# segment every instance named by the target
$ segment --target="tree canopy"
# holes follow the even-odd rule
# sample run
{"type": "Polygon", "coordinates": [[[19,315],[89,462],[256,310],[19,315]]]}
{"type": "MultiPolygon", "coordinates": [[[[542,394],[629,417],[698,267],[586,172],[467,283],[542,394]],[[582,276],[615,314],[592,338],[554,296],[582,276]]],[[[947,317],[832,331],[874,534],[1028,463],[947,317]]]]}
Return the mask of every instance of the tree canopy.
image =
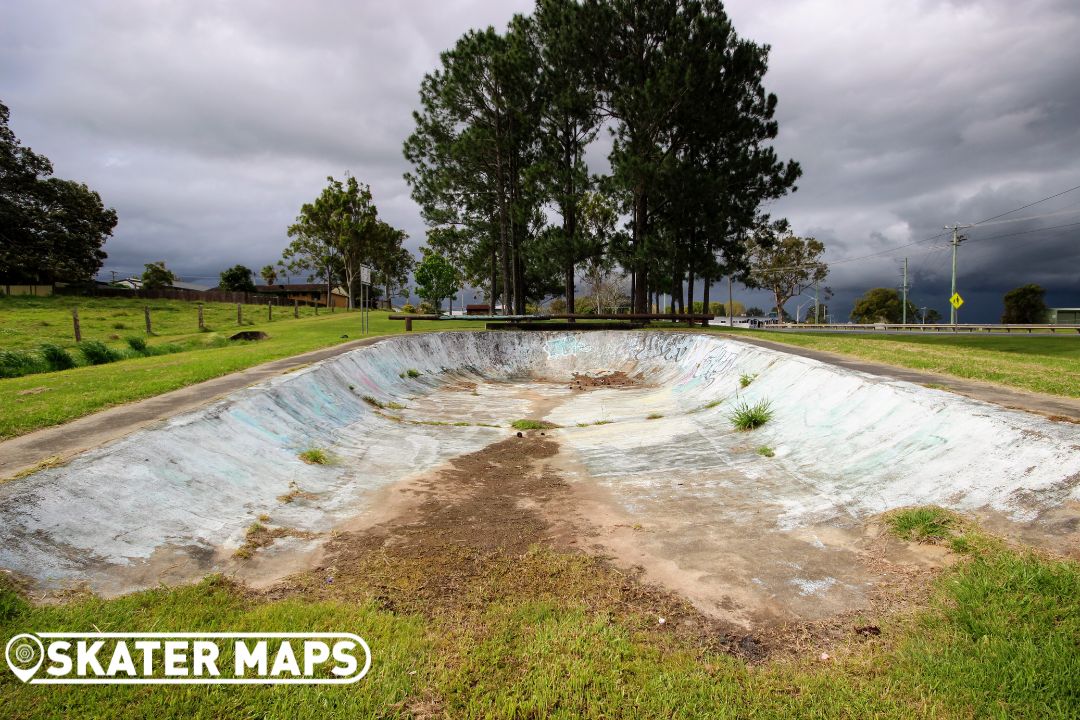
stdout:
{"type": "Polygon", "coordinates": [[[220,273],[219,288],[222,290],[244,292],[255,292],[255,285],[252,279],[252,271],[245,266],[239,264],[220,273]]]}
{"type": "Polygon", "coordinates": [[[1028,284],[1009,291],[1004,296],[1004,312],[1001,323],[1028,324],[1043,323],[1047,322],[1047,314],[1048,308],[1044,300],[1045,292],[1044,288],[1036,284],[1028,284]]]}
{"type": "Polygon", "coordinates": [[[338,281],[346,288],[350,308],[354,307],[363,267],[375,268],[379,278],[371,278],[386,287],[388,297],[392,285],[401,283],[411,267],[413,258],[401,245],[408,236],[379,219],[370,187],[361,183],[354,177],[348,176],[344,182],[328,176],[328,184],[314,201],[303,205],[295,221],[287,231],[292,240],[283,253],[283,265],[293,272],[309,271],[326,281],[328,298],[333,284],[338,281]]]}
{"type": "Polygon", "coordinates": [[[423,248],[423,258],[417,266],[414,275],[417,286],[417,294],[432,305],[437,312],[441,312],[441,304],[445,298],[453,296],[460,289],[459,275],[449,261],[441,254],[428,248],[423,248]]]}
{"type": "MultiPolygon", "coordinates": [[[[903,302],[899,292],[895,289],[889,288],[873,288],[856,300],[851,315],[851,320],[857,323],[901,323],[903,316],[903,302]]],[[[909,300],[907,314],[909,318],[916,318],[917,309],[909,300]]]]}
{"type": "Polygon", "coordinates": [[[747,272],[749,259],[743,238],[760,219],[759,205],[793,190],[801,171],[795,161],[780,161],[770,143],[777,136],[776,98],[762,87],[769,49],[739,37],[719,2],[712,0],[539,0],[532,15],[516,15],[502,33],[493,28],[469,31],[440,56],[440,65],[423,78],[414,130],[403,146],[412,168],[405,176],[432,232],[428,239],[476,286],[486,286],[489,298],[501,297],[506,311],[524,312],[526,303],[559,291],[573,304],[577,273],[584,265],[615,264],[629,275],[634,309],[645,312],[653,296],[671,291],[682,306],[683,288],[691,296],[696,278],[708,285],[723,275],[747,272]],[[587,225],[586,206],[598,194],[624,228],[598,251],[587,225]],[[605,128],[612,140],[608,175],[595,175],[588,166],[589,151],[605,128]]]}
{"type": "Polygon", "coordinates": [[[742,279],[748,286],[767,289],[773,293],[778,320],[784,318],[786,302],[826,278],[828,271],[827,265],[819,259],[825,250],[823,243],[813,238],[801,238],[790,232],[785,221],[759,223],[747,245],[750,264],[742,279]]]}
{"type": "Polygon", "coordinates": [[[164,288],[175,282],[176,278],[173,272],[166,267],[166,263],[162,260],[146,264],[143,271],[141,278],[142,287],[146,289],[157,289],[164,288]]]}
{"type": "Polygon", "coordinates": [[[101,267],[106,255],[102,246],[117,224],[116,211],[105,207],[99,195],[84,184],[52,177],[52,166],[47,158],[22,145],[8,125],[10,114],[8,107],[0,102],[0,241],[0,276],[5,282],[35,284],[62,281],[85,281],[91,279],[101,267]]]}

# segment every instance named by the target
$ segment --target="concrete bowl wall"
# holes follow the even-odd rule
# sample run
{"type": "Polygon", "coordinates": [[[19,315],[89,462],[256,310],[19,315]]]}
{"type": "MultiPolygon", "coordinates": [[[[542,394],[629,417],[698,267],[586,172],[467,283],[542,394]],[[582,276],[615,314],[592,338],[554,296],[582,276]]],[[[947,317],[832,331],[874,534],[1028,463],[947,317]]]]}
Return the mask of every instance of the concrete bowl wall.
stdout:
{"type": "Polygon", "coordinates": [[[567,382],[573,373],[623,371],[638,377],[648,390],[621,404],[615,396],[605,410],[613,424],[597,428],[573,428],[573,418],[588,415],[596,401],[584,396],[548,412],[547,418],[565,426],[558,437],[582,456],[590,473],[614,484],[639,472],[637,463],[735,467],[751,482],[764,473],[780,474],[799,490],[788,497],[773,490],[771,500],[785,508],[775,521],[786,528],[842,516],[853,519],[901,505],[934,503],[962,509],[992,508],[1024,521],[1080,496],[1080,433],[1076,426],[1004,409],[949,393],[850,371],[808,359],[702,334],[670,332],[460,333],[398,336],[234,393],[225,399],[86,453],[68,464],[0,486],[0,565],[48,585],[100,580],[114,568],[145,562],[167,547],[208,557],[241,544],[245,528],[261,513],[272,511],[276,523],[321,532],[364,510],[374,491],[507,436],[509,421],[530,411],[520,403],[486,410],[503,419],[502,427],[405,425],[387,418],[365,395],[382,403],[439,402],[440,393],[453,383],[567,382]],[[753,443],[777,448],[776,459],[766,468],[733,457],[749,436],[732,429],[729,417],[735,404],[770,401],[774,419],[751,434],[753,443]],[[304,464],[297,455],[308,448],[327,448],[339,461],[326,467],[304,464]],[[279,498],[297,487],[320,498],[317,503],[283,503],[279,498]],[[645,425],[638,422],[652,407],[664,411],[665,422],[645,425]],[[745,389],[739,382],[742,375],[755,376],[745,389]]]}

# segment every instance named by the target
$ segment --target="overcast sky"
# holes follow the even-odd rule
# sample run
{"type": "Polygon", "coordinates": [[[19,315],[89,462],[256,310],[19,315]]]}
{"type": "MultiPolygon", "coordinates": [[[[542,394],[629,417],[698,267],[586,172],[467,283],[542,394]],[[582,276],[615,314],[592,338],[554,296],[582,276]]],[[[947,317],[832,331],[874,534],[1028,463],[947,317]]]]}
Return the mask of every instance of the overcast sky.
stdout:
{"type": "MultiPolygon", "coordinates": [[[[0,11],[0,99],[12,110],[11,126],[21,141],[53,160],[57,176],[85,181],[120,213],[105,268],[126,276],[161,258],[186,279],[215,285],[219,270],[239,262],[255,269],[276,261],[287,241],[284,231],[302,204],[317,195],[328,176],[350,172],[371,185],[381,215],[409,232],[414,250],[424,239],[424,226],[404,182],[401,143],[411,130],[419,82],[456,38],[470,28],[505,24],[513,13],[529,11],[530,3],[501,0],[250,2],[5,0],[0,11]]],[[[946,314],[950,257],[941,226],[981,221],[1080,184],[1080,5],[1074,0],[981,0],[977,2],[742,0],[726,5],[740,34],[773,47],[766,87],[779,96],[779,152],[804,166],[798,192],[770,206],[771,214],[788,217],[797,232],[826,242],[835,320],[846,320],[854,297],[873,286],[898,287],[903,257],[910,257],[912,300],[946,314]]],[[[971,230],[960,250],[959,288],[966,300],[960,321],[997,321],[1004,290],[1032,281],[1044,285],[1050,305],[1080,307],[1080,189],[971,230]]],[[[737,296],[765,307],[766,297],[737,290],[737,296]]]]}

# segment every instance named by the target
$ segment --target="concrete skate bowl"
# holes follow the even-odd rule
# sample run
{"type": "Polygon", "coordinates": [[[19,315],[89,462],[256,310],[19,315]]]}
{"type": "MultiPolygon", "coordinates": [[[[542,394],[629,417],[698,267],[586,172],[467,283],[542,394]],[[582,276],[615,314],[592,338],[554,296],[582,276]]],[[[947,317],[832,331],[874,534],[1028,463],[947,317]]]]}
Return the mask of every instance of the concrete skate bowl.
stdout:
{"type": "MultiPolygon", "coordinates": [[[[667,332],[459,333],[394,337],[234,393],[215,403],[83,454],[68,464],[0,485],[0,565],[45,590],[81,585],[106,595],[225,572],[259,584],[310,565],[334,530],[410,518],[402,491],[458,459],[504,442],[555,443],[558,451],[520,470],[549,472],[564,488],[558,501],[521,499],[518,505],[541,516],[583,551],[600,554],[691,600],[702,611],[744,625],[770,619],[825,617],[865,605],[878,579],[865,560],[876,514],[901,506],[935,504],[969,512],[1057,546],[1076,546],[1080,510],[1080,433],[1077,426],[706,334],[667,332]],[[738,405],[769,401],[773,419],[751,432],[734,430],[729,416],[738,405]],[[273,544],[237,559],[247,530],[261,518],[283,530],[273,544]],[[511,421],[528,418],[551,424],[517,439],[511,421]],[[306,464],[299,456],[308,449],[323,449],[332,463],[306,464]]],[[[934,561],[912,553],[912,563],[934,561]]]]}

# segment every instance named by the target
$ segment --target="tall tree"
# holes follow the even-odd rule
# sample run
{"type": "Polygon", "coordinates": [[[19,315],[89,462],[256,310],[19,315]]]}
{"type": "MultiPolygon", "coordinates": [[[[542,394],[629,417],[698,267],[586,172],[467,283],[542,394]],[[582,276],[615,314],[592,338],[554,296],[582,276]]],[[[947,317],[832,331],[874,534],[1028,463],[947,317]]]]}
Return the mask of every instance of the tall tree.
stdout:
{"type": "Polygon", "coordinates": [[[144,289],[158,289],[167,287],[176,281],[174,273],[166,267],[166,263],[162,260],[146,264],[140,280],[144,289]]]}
{"type": "MultiPolygon", "coordinates": [[[[855,302],[851,315],[851,321],[868,324],[878,322],[891,323],[900,323],[903,316],[903,301],[898,290],[891,288],[875,288],[868,291],[855,302]]],[[[915,306],[908,302],[908,317],[914,317],[916,310],[915,306]]]]}
{"type": "Polygon", "coordinates": [[[458,273],[448,260],[439,253],[426,247],[422,248],[423,258],[416,268],[415,275],[418,295],[433,305],[437,312],[441,313],[441,304],[445,298],[453,296],[460,287],[460,279],[458,273]]]}
{"type": "Polygon", "coordinates": [[[294,239],[285,252],[286,256],[310,267],[322,267],[326,278],[328,304],[334,275],[339,273],[347,291],[349,307],[354,307],[355,293],[362,265],[371,262],[377,251],[375,246],[378,233],[377,212],[369,186],[360,184],[355,177],[349,176],[344,183],[332,177],[327,178],[328,184],[314,202],[305,204],[288,232],[294,239]]]}
{"type": "Polygon", "coordinates": [[[413,114],[417,128],[404,145],[404,154],[414,167],[405,177],[429,227],[454,226],[468,230],[459,237],[472,241],[471,255],[481,254],[490,260],[490,287],[501,290],[504,307],[523,307],[526,294],[526,243],[533,237],[540,198],[530,174],[537,150],[536,119],[538,96],[535,91],[536,53],[525,18],[515,17],[505,36],[490,28],[465,34],[452,49],[441,54],[441,68],[424,77],[420,93],[422,110],[413,114]]]}
{"type": "Polygon", "coordinates": [[[375,273],[372,281],[383,289],[388,310],[390,309],[393,295],[406,285],[408,276],[415,263],[413,255],[402,245],[409,235],[379,219],[376,224],[372,250],[372,264],[375,273]]]}
{"type": "Polygon", "coordinates": [[[248,292],[255,292],[255,285],[252,279],[252,271],[245,266],[238,264],[220,273],[219,289],[227,291],[248,292]]]}
{"type": "Polygon", "coordinates": [[[1044,299],[1045,289],[1036,284],[1027,284],[1007,292],[1004,296],[1004,312],[1001,323],[1030,324],[1047,322],[1047,306],[1044,299]]]}
{"type": "Polygon", "coordinates": [[[80,281],[89,280],[100,268],[106,256],[102,246],[117,224],[116,211],[105,207],[99,195],[84,184],[50,177],[53,168],[47,158],[22,145],[9,127],[10,110],[0,102],[0,276],[8,282],[50,283],[56,280],[80,281]]]}
{"type": "Polygon", "coordinates": [[[785,313],[784,306],[788,300],[800,294],[809,287],[824,280],[828,273],[828,266],[820,259],[825,249],[823,243],[813,238],[800,238],[791,233],[786,220],[772,222],[763,221],[757,228],[750,241],[749,250],[750,267],[744,281],[748,286],[764,288],[773,292],[778,319],[782,320],[785,313]]]}
{"type": "Polygon", "coordinates": [[[572,0],[539,0],[531,27],[535,31],[539,62],[538,90],[541,94],[540,113],[540,154],[537,168],[545,194],[554,202],[562,220],[552,248],[562,269],[567,307],[575,308],[575,267],[591,253],[579,231],[581,205],[591,185],[585,153],[599,131],[601,116],[592,50],[595,38],[589,32],[594,23],[587,15],[597,12],[594,5],[582,5],[572,0]]]}
{"type": "Polygon", "coordinates": [[[671,254],[675,278],[684,276],[685,269],[721,244],[734,251],[739,227],[747,228],[760,201],[787,193],[800,173],[796,163],[779,163],[767,142],[776,136],[775,96],[764,91],[761,82],[767,68],[768,48],[738,38],[720,3],[715,0],[589,1],[606,11],[596,32],[608,59],[602,88],[606,111],[617,123],[612,157],[613,179],[626,197],[631,229],[628,259],[634,272],[635,310],[646,310],[650,272],[663,254],[671,254]],[[665,207],[675,199],[683,205],[694,203],[685,194],[687,190],[697,190],[699,208],[665,213],[665,207]],[[702,211],[717,197],[728,199],[711,220],[702,211]],[[669,221],[667,229],[654,227],[666,217],[692,224],[693,233],[669,221]],[[708,183],[695,182],[695,169],[703,169],[708,183]]]}
{"type": "Polygon", "coordinates": [[[266,285],[275,285],[278,275],[278,270],[272,265],[267,264],[260,271],[260,276],[266,285]]]}

